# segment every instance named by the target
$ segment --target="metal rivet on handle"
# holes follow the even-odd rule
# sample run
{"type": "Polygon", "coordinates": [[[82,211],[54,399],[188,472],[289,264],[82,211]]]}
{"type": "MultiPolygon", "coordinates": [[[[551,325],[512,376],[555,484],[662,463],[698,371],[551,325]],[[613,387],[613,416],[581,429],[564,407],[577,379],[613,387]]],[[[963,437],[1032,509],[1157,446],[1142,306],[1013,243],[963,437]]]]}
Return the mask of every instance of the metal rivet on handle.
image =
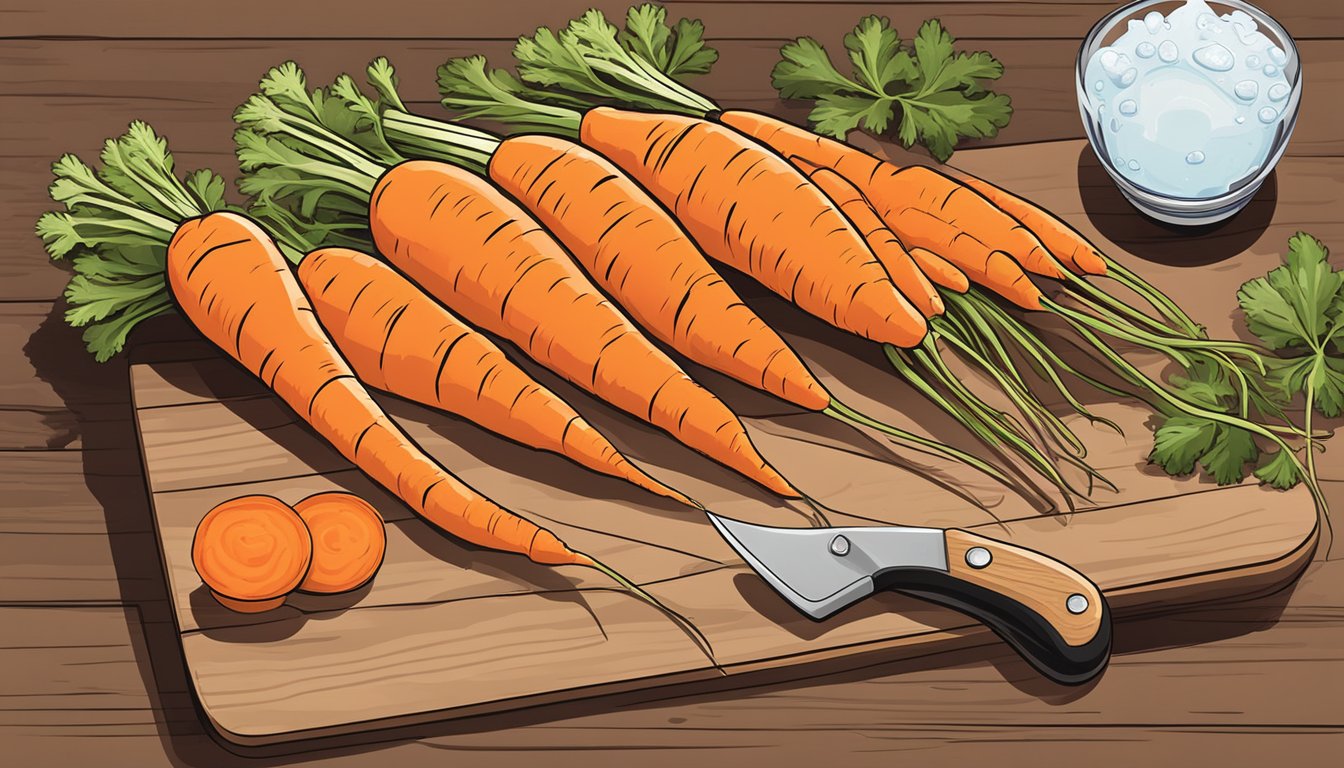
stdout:
{"type": "Polygon", "coordinates": [[[1076,615],[1081,614],[1087,610],[1089,606],[1089,602],[1086,596],[1076,593],[1068,597],[1066,603],[1066,607],[1069,612],[1076,615]]]}
{"type": "Polygon", "coordinates": [[[966,551],[965,560],[968,565],[973,568],[980,569],[989,565],[992,560],[992,555],[990,551],[983,547],[974,547],[966,551]]]}
{"type": "Polygon", "coordinates": [[[832,553],[837,556],[844,556],[848,554],[850,550],[850,542],[844,535],[837,535],[831,542],[829,548],[832,553]]]}

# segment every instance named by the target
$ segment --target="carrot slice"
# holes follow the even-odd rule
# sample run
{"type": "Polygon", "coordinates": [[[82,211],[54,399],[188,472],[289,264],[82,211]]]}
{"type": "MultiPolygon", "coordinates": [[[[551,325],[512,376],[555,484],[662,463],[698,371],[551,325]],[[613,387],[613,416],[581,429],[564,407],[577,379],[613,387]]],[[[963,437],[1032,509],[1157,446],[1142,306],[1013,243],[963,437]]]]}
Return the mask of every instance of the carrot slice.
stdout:
{"type": "Polygon", "coordinates": [[[285,597],[303,582],[310,568],[313,555],[313,543],[307,527],[293,508],[276,498],[262,495],[248,495],[223,502],[209,511],[198,524],[192,546],[192,560],[198,574],[219,603],[235,611],[253,613],[274,609],[283,604],[285,597]]]}
{"type": "Polygon", "coordinates": [[[383,563],[386,547],[386,535],[383,517],[368,502],[352,494],[340,492],[326,492],[307,497],[294,506],[294,510],[307,526],[312,538],[312,564],[299,587],[300,591],[323,594],[337,594],[358,589],[370,581],[383,563]]]}

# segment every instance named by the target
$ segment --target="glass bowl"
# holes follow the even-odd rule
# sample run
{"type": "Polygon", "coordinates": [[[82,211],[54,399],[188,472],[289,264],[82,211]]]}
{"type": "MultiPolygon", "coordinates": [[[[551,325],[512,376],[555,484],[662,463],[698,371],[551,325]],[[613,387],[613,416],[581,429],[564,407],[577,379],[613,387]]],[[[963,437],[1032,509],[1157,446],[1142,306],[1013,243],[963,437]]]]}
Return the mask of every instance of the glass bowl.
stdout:
{"type": "Polygon", "coordinates": [[[1113,153],[1108,149],[1101,116],[1095,112],[1085,86],[1086,70],[1093,55],[1123,34],[1131,20],[1140,20],[1152,10],[1165,15],[1184,4],[1181,0],[1140,0],[1124,6],[1102,18],[1092,29],[1082,43],[1075,68],[1075,82],[1080,112],[1088,139],[1102,166],[1130,202],[1148,216],[1167,223],[1193,226],[1215,223],[1234,215],[1250,201],[1284,153],[1297,118],[1302,92],[1302,71],[1298,52],[1293,40],[1278,22],[1258,8],[1240,0],[1206,0],[1216,15],[1239,10],[1250,16],[1259,26],[1259,31],[1285,52],[1286,58],[1281,68],[1290,88],[1267,155],[1261,165],[1233,183],[1227,192],[1208,197],[1181,197],[1145,187],[1124,175],[1112,162],[1113,153]]]}

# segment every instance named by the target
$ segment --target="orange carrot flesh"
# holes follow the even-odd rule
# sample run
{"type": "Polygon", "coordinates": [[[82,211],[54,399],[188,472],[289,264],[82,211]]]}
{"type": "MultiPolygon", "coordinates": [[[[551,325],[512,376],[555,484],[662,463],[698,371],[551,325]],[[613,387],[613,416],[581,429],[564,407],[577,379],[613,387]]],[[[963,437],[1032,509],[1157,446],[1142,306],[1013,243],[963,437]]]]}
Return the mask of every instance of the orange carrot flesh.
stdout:
{"type": "Polygon", "coordinates": [[[312,539],[303,521],[290,506],[270,496],[251,495],[228,500],[212,508],[198,524],[192,546],[192,560],[198,574],[216,599],[226,607],[239,612],[254,613],[279,607],[287,595],[302,583],[310,570],[313,552],[312,539]]]}
{"type": "Polygon", "coordinates": [[[386,535],[383,517],[366,501],[350,493],[328,492],[307,497],[294,505],[294,510],[306,525],[312,538],[312,564],[299,587],[301,591],[322,594],[339,594],[360,588],[371,580],[382,564],[386,549],[386,535]]]}
{"type": "Polygon", "coordinates": [[[311,252],[300,262],[297,273],[319,319],[360,379],[370,386],[422,404],[456,414],[488,430],[529,447],[556,453],[592,470],[623,479],[649,491],[695,507],[693,501],[642,472],[561,397],[546,388],[510,360],[491,340],[476,331],[380,260],[352,249],[326,248],[311,252]]]}
{"type": "Polygon", "coordinates": [[[839,208],[861,233],[900,291],[922,313],[929,318],[942,314],[945,306],[935,287],[917,265],[892,231],[888,228],[853,184],[830,169],[817,167],[809,173],[809,177],[839,208]]]}
{"type": "Polygon", "coordinates": [[[977,191],[1001,209],[1015,218],[1032,231],[1048,250],[1076,272],[1089,275],[1105,275],[1107,270],[1107,263],[1101,252],[1082,235],[1060,219],[1027,200],[975,176],[963,173],[958,176],[964,184],[977,191]]]}
{"type": "Polygon", "coordinates": [[[652,198],[610,161],[582,146],[554,136],[529,135],[505,139],[494,152],[487,170],[493,181],[529,209],[545,227],[565,245],[595,281],[646,330],[693,361],[807,409],[820,411],[830,405],[830,396],[797,355],[728,285],[674,219],[652,198]]]}
{"type": "Polygon", "coordinates": [[[552,533],[496,505],[439,466],[405,435],[372,399],[326,335],[277,246],[261,228],[249,219],[225,211],[183,221],[169,243],[165,266],[169,287],[181,311],[208,339],[259,378],[336,450],[430,523],[467,542],[492,549],[523,554],[539,564],[594,564],[590,558],[569,549],[552,533]]]}
{"type": "Polygon", "coordinates": [[[816,186],[784,159],[732,129],[699,118],[625,111],[602,107],[585,112],[581,126],[581,142],[607,157],[661,201],[676,217],[706,254],[747,274],[811,314],[841,328],[873,340],[907,348],[918,344],[928,331],[925,319],[897,290],[863,238],[816,186]]]}
{"type": "Polygon", "coordinates": [[[797,498],[800,494],[757,452],[740,421],[717,397],[694,382],[606,299],[569,255],[524,210],[481,177],[451,165],[429,161],[406,161],[385,172],[371,194],[369,225],[379,251],[403,272],[474,325],[511,340],[539,363],[601,399],[668,432],[679,441],[784,497],[797,498]]]}
{"type": "Polygon", "coordinates": [[[911,248],[908,252],[920,269],[932,282],[941,287],[959,293],[964,293],[970,288],[970,282],[966,274],[950,262],[933,252],[922,248],[911,248]]]}
{"type": "Polygon", "coordinates": [[[950,248],[936,244],[952,245],[963,255],[974,253],[974,258],[962,259],[948,257],[972,282],[987,288],[1024,309],[1041,310],[1043,295],[1030,278],[1010,255],[977,240],[970,234],[932,214],[911,208],[901,216],[902,238],[904,242],[917,243],[914,247],[925,248],[946,257],[950,248]]]}
{"type": "Polygon", "coordinates": [[[941,173],[923,166],[898,167],[845,143],[819,135],[770,116],[754,112],[733,110],[720,113],[720,121],[766,144],[787,157],[796,155],[818,166],[830,168],[853,182],[907,247],[922,247],[936,252],[960,267],[965,263],[984,263],[989,256],[980,245],[991,243],[1030,272],[1052,278],[1065,276],[1057,261],[1027,226],[998,208],[978,192],[941,173]],[[917,214],[935,217],[972,237],[966,239],[925,241],[921,221],[907,227],[906,217],[917,214]]]}

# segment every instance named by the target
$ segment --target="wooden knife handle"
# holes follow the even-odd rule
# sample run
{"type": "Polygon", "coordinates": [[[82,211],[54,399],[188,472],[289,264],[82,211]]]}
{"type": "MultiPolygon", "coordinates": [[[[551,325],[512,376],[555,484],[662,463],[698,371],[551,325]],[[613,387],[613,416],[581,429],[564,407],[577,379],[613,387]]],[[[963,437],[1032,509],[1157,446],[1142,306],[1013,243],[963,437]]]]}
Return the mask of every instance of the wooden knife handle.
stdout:
{"type": "Polygon", "coordinates": [[[958,529],[947,529],[945,535],[949,572],[928,571],[911,583],[908,572],[892,587],[963,611],[989,626],[1045,675],[1063,684],[1081,684],[1101,672],[1110,655],[1111,635],[1109,609],[1099,589],[1089,579],[1063,563],[1037,552],[958,529]]]}

